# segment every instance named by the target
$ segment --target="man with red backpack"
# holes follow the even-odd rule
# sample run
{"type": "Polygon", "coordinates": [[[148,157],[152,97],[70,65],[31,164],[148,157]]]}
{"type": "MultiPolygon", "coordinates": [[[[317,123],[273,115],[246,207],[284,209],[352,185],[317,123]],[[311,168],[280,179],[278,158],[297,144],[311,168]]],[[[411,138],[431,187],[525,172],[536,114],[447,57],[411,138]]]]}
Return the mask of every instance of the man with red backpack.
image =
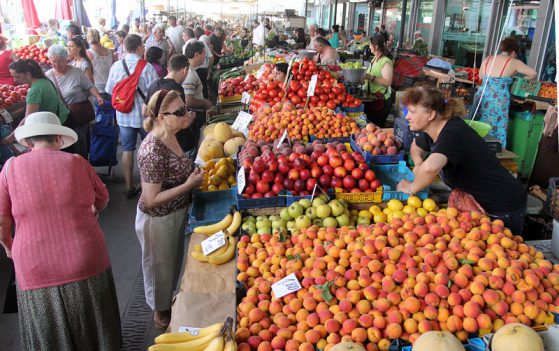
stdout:
{"type": "Polygon", "coordinates": [[[144,55],[144,46],[140,36],[131,34],[124,38],[124,47],[127,53],[125,58],[114,63],[111,68],[105,90],[109,95],[113,95],[112,104],[116,111],[116,116],[120,131],[123,153],[122,159],[123,171],[127,188],[126,195],[129,199],[138,195],[133,180],[134,153],[135,152],[138,134],[142,140],[147,133],[143,128],[142,106],[148,93],[148,86],[159,78],[153,66],[142,59],[144,55]],[[141,73],[135,72],[136,68],[141,69],[141,73]]]}

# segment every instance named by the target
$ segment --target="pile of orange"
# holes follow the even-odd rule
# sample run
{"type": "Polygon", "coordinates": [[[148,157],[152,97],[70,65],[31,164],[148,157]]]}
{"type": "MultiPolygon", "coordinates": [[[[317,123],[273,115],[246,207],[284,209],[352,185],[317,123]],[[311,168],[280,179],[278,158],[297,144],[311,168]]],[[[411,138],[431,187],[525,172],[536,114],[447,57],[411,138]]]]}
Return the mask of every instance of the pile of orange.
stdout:
{"type": "Polygon", "coordinates": [[[538,94],[540,97],[557,100],[557,85],[553,83],[542,83],[540,89],[539,94],[538,94]]]}

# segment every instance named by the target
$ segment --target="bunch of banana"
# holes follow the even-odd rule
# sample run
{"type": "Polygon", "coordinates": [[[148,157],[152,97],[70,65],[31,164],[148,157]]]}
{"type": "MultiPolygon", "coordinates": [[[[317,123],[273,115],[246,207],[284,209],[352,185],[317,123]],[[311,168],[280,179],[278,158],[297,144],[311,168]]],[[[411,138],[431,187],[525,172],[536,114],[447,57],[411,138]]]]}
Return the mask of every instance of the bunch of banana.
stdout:
{"type": "Polygon", "coordinates": [[[226,231],[226,234],[235,235],[239,228],[241,224],[242,217],[240,212],[238,212],[235,206],[232,206],[230,212],[220,221],[211,225],[201,226],[194,228],[193,231],[195,233],[203,234],[211,236],[221,231],[226,231]]]}
{"type": "Polygon", "coordinates": [[[180,351],[184,350],[193,351],[232,351],[236,350],[236,342],[233,340],[235,344],[233,349],[230,340],[232,333],[233,318],[228,317],[225,323],[217,323],[199,330],[198,335],[193,335],[187,332],[183,333],[169,333],[163,334],[155,338],[155,344],[149,347],[148,351],[180,351]]]}
{"type": "Polygon", "coordinates": [[[226,240],[225,245],[211,253],[206,256],[203,255],[201,245],[194,245],[193,249],[191,252],[192,257],[201,262],[206,262],[214,264],[219,265],[229,262],[235,255],[236,244],[237,242],[235,236],[225,235],[226,240]]]}

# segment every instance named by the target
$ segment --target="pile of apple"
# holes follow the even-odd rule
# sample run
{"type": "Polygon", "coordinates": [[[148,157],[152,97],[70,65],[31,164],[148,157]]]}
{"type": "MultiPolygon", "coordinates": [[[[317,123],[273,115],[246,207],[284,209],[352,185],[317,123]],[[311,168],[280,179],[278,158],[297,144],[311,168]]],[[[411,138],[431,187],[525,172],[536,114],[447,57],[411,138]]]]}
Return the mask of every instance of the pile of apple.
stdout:
{"type": "Polygon", "coordinates": [[[273,197],[286,190],[297,196],[311,195],[317,184],[325,191],[332,188],[338,188],[346,192],[374,192],[382,184],[376,177],[375,171],[370,170],[363,157],[358,151],[348,152],[344,144],[337,142],[324,144],[319,141],[315,141],[311,144],[306,144],[299,142],[294,142],[292,147],[285,143],[278,146],[276,139],[275,144],[268,144],[261,141],[257,143],[248,140],[239,154],[239,163],[246,172],[247,183],[243,192],[244,197],[251,198],[273,197]]]}
{"type": "Polygon", "coordinates": [[[433,330],[448,330],[464,342],[470,333],[486,334],[497,330],[506,324],[519,322],[530,326],[552,323],[553,317],[548,314],[559,302],[559,265],[554,265],[533,247],[526,245],[520,236],[513,236],[500,219],[492,221],[478,213],[458,213],[453,207],[428,214],[424,217],[414,214],[376,225],[340,228],[312,226],[296,230],[291,235],[263,233],[243,236],[238,243],[237,279],[246,285],[247,293],[238,306],[238,325],[236,336],[239,351],[284,350],[288,351],[321,349],[327,351],[344,338],[364,345],[368,351],[388,350],[391,340],[400,338],[414,342],[423,333],[433,330]],[[303,289],[277,299],[271,289],[272,284],[294,272],[303,289]]]}
{"type": "Polygon", "coordinates": [[[249,139],[256,141],[263,140],[267,142],[272,142],[280,137],[287,128],[289,138],[308,141],[310,136],[314,136],[318,139],[342,137],[348,137],[360,130],[357,124],[352,118],[340,113],[336,113],[332,110],[325,107],[312,107],[305,111],[304,109],[297,109],[290,103],[282,103],[278,102],[274,106],[261,109],[259,113],[254,114],[253,121],[249,129],[249,139]]]}
{"type": "Polygon", "coordinates": [[[391,131],[386,132],[374,124],[369,123],[363,131],[355,135],[356,142],[362,151],[376,156],[379,155],[397,155],[401,148],[401,143],[391,131]]]}
{"type": "Polygon", "coordinates": [[[0,87],[0,109],[4,109],[9,107],[14,104],[24,101],[26,97],[28,90],[28,85],[24,85],[14,86],[7,84],[2,84],[0,87]]]}
{"type": "Polygon", "coordinates": [[[40,47],[34,44],[32,45],[26,45],[19,48],[14,49],[13,52],[19,59],[32,59],[40,63],[45,64],[49,64],[49,61],[47,55],[48,48],[44,47],[40,47]]]}
{"type": "Polygon", "coordinates": [[[251,74],[246,77],[241,77],[229,78],[220,83],[219,90],[219,95],[226,97],[231,96],[240,95],[244,92],[252,93],[254,91],[258,88],[259,84],[255,76],[251,74]]]}

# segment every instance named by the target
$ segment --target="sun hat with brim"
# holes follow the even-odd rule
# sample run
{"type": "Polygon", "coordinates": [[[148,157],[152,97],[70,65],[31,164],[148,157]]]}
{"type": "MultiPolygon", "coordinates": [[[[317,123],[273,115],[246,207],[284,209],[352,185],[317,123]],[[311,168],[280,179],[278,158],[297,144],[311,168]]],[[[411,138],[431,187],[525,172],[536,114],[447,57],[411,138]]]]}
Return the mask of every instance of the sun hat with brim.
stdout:
{"type": "Polygon", "coordinates": [[[18,143],[26,147],[30,147],[24,139],[36,136],[47,135],[60,135],[63,140],[63,144],[60,148],[65,148],[70,146],[76,142],[78,138],[76,133],[70,128],[62,126],[58,117],[54,113],[48,112],[36,112],[29,115],[25,119],[25,124],[16,128],[14,134],[18,143]]]}

